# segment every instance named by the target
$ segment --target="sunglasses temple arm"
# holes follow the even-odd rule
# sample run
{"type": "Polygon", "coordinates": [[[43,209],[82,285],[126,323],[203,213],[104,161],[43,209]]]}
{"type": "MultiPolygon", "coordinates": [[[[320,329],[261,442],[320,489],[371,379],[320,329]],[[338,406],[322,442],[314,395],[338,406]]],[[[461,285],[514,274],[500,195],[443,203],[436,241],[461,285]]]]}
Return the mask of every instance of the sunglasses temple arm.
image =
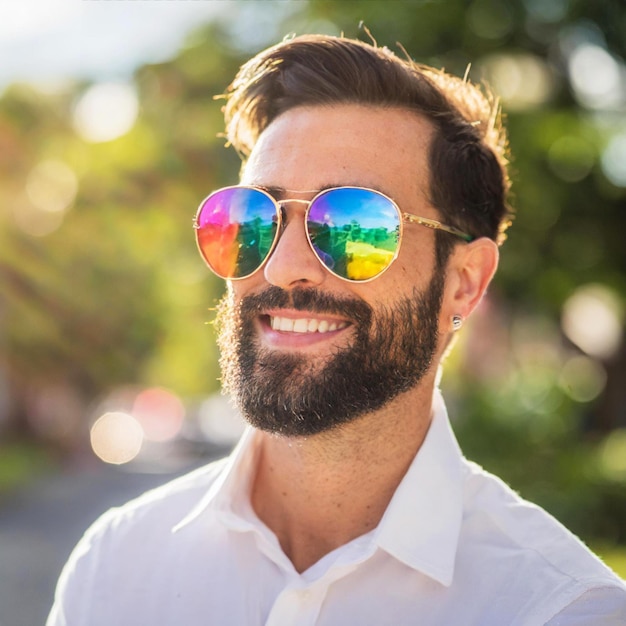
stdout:
{"type": "Polygon", "coordinates": [[[448,226],[436,220],[421,217],[407,213],[402,214],[406,220],[410,222],[425,226],[434,230],[441,230],[458,237],[469,243],[475,239],[474,237],[460,230],[450,226],[448,226]]]}

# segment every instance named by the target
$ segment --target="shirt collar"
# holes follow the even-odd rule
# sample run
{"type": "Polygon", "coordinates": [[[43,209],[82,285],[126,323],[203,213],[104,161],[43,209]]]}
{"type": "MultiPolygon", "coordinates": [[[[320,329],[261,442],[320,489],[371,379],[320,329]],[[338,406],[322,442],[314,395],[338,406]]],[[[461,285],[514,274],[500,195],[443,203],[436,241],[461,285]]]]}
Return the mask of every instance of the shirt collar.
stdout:
{"type": "MultiPolygon", "coordinates": [[[[432,421],[423,444],[393,496],[383,517],[372,537],[377,545],[398,560],[447,586],[451,585],[462,517],[462,455],[451,428],[441,393],[436,388],[433,399],[432,421]]],[[[204,496],[186,517],[172,529],[175,533],[193,524],[206,513],[217,515],[232,528],[242,530],[255,528],[248,515],[239,514],[250,509],[249,498],[251,483],[256,463],[258,432],[249,426],[218,476],[204,496]]]]}
{"type": "Polygon", "coordinates": [[[177,532],[193,524],[206,513],[220,515],[232,521],[237,518],[236,511],[244,507],[249,507],[249,497],[254,468],[256,464],[257,453],[256,436],[258,434],[256,430],[248,426],[216,478],[206,493],[192,510],[177,524],[173,527],[172,532],[177,532]]]}
{"type": "Polygon", "coordinates": [[[462,519],[463,457],[449,422],[443,398],[437,388],[433,398],[433,415],[430,427],[422,446],[397,489],[377,529],[376,540],[379,547],[414,569],[421,571],[448,587],[452,581],[462,519]]]}

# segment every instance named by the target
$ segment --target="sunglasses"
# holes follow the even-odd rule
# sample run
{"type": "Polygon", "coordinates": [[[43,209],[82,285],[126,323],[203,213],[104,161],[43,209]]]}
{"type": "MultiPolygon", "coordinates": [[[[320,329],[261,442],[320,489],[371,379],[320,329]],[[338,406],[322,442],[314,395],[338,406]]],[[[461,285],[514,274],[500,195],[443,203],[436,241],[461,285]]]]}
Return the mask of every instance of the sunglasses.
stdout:
{"type": "Polygon", "coordinates": [[[198,247],[201,255],[211,270],[221,278],[233,280],[247,278],[260,269],[268,259],[277,244],[284,222],[283,205],[287,203],[306,204],[305,229],[310,247],[321,263],[334,275],[346,281],[359,282],[372,280],[388,269],[397,257],[402,237],[403,220],[446,232],[470,243],[473,237],[457,229],[433,220],[402,212],[394,201],[382,193],[371,189],[349,186],[332,188],[321,191],[311,200],[286,199],[278,201],[264,189],[250,186],[232,186],[215,191],[202,201],[195,217],[194,225],[198,247]]]}

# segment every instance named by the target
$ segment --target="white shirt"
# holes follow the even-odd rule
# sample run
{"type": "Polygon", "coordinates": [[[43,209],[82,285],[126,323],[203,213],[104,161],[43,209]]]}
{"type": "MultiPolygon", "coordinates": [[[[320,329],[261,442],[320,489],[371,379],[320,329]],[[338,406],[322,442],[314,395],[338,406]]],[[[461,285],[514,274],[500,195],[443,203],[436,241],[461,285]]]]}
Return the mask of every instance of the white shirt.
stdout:
{"type": "Polygon", "coordinates": [[[62,574],[47,626],[227,626],[303,626],[400,625],[441,626],[473,625],[488,626],[616,626],[626,624],[626,585],[550,515],[516,495],[503,482],[463,458],[451,429],[439,392],[435,394],[433,421],[425,441],[395,493],[377,528],[330,553],[302,574],[298,573],[281,549],[275,535],[257,518],[248,502],[259,433],[249,428],[230,458],[214,463],[157,489],[120,508],[109,511],[94,524],[75,549],[62,574]]]}

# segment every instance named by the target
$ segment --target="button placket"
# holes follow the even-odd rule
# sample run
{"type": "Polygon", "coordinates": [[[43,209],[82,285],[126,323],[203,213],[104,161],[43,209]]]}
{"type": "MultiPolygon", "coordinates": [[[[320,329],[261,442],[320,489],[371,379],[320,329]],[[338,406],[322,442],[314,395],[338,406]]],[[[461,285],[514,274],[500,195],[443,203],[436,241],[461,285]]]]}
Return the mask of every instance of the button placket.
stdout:
{"type": "Polygon", "coordinates": [[[313,587],[287,587],[276,599],[266,622],[266,626],[285,626],[295,624],[299,626],[313,626],[319,614],[327,588],[318,585],[313,587]]]}

